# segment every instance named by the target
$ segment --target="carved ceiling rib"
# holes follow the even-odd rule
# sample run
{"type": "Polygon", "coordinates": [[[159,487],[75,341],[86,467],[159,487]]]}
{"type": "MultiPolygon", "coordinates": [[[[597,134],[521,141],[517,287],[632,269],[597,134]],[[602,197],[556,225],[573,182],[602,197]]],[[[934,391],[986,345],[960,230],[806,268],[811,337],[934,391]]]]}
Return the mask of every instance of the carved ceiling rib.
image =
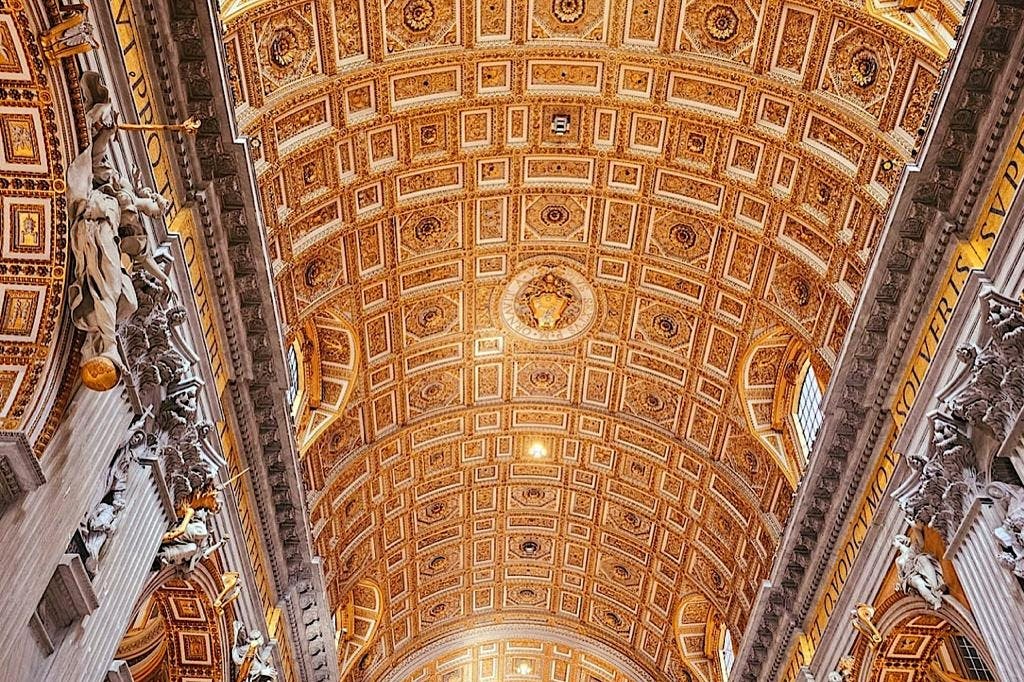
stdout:
{"type": "Polygon", "coordinates": [[[301,396],[297,413],[315,538],[336,607],[360,580],[374,580],[384,592],[383,626],[365,675],[376,680],[391,663],[477,623],[540,623],[581,632],[636,662],[655,680],[682,665],[672,628],[677,600],[696,585],[738,638],[775,550],[801,460],[784,430],[789,389],[776,391],[748,365],[758,340],[776,332],[790,361],[809,359],[824,380],[835,362],[881,231],[884,213],[925,122],[941,64],[934,49],[893,25],[842,3],[739,3],[655,0],[267,1],[225,5],[226,44],[239,120],[252,141],[280,307],[289,336],[316,356],[316,395],[301,396]]]}

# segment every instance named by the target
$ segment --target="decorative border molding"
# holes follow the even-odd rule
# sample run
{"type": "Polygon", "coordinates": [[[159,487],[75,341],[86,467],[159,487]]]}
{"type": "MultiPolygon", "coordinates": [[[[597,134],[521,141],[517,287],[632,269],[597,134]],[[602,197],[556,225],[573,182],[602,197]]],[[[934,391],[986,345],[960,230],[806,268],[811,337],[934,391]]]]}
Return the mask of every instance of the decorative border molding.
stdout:
{"type": "Polygon", "coordinates": [[[227,391],[239,452],[249,469],[258,521],[275,599],[282,600],[300,679],[315,682],[337,678],[337,658],[333,644],[333,627],[318,564],[314,558],[294,437],[284,397],[287,383],[279,321],[257,208],[255,180],[244,141],[237,137],[220,34],[216,3],[211,0],[172,0],[168,3],[134,0],[149,36],[148,52],[160,90],[161,105],[168,121],[194,116],[203,122],[193,139],[176,133],[170,139],[188,208],[194,211],[225,331],[231,379],[227,391]]]}

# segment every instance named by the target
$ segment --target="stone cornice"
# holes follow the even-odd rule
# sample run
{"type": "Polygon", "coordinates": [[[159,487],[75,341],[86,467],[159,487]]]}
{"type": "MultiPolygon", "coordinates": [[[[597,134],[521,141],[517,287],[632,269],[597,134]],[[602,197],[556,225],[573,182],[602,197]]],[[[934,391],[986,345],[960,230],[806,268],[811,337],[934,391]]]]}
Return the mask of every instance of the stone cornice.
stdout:
{"type": "Polygon", "coordinates": [[[337,672],[326,599],[313,556],[294,440],[284,398],[287,382],[271,278],[258,215],[253,175],[243,142],[235,137],[232,121],[232,104],[223,84],[227,82],[214,4],[207,0],[174,0],[166,4],[137,0],[141,16],[150,33],[147,51],[155,68],[167,120],[182,120],[193,115],[203,122],[193,141],[177,133],[172,138],[184,194],[205,240],[205,261],[211,273],[228,346],[230,410],[226,417],[236,437],[240,456],[249,468],[256,501],[256,511],[276,597],[284,602],[292,647],[302,680],[336,679],[337,672]]]}
{"type": "Polygon", "coordinates": [[[974,24],[947,75],[944,113],[934,126],[929,144],[920,158],[917,171],[908,175],[892,209],[890,222],[863,293],[826,400],[825,412],[832,416],[821,433],[784,535],[768,587],[764,590],[750,621],[733,678],[747,682],[779,678],[797,633],[803,631],[820,595],[823,577],[833,561],[835,550],[867,483],[865,474],[885,443],[879,441],[891,419],[888,407],[897,372],[906,365],[911,341],[916,338],[922,311],[937,291],[936,274],[953,249],[955,233],[970,223],[996,153],[1004,147],[1003,137],[1021,86],[1019,72],[1007,73],[1008,54],[1019,49],[1018,31],[1022,15],[1017,2],[981,1],[974,7],[974,24]]]}

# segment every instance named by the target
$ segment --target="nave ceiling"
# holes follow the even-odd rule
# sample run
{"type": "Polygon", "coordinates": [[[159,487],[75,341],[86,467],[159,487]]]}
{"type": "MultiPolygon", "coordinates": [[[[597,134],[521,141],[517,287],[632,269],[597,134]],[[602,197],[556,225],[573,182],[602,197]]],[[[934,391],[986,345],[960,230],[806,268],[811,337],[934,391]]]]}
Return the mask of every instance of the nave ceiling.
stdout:
{"type": "Polygon", "coordinates": [[[925,7],[916,18],[877,4],[637,0],[302,2],[238,0],[222,7],[236,112],[256,167],[279,306],[301,373],[296,421],[314,529],[333,602],[342,606],[358,580],[374,581],[385,594],[379,634],[367,647],[362,679],[380,679],[391,665],[437,640],[495,623],[543,625],[573,631],[636,662],[654,680],[689,672],[712,682],[718,671],[676,640],[679,604],[695,594],[738,639],[772,558],[803,460],[788,418],[802,367],[809,363],[824,381],[837,359],[893,195],[927,117],[957,15],[945,6],[925,7]],[[925,35],[913,23],[933,11],[942,30],[925,35]]]}

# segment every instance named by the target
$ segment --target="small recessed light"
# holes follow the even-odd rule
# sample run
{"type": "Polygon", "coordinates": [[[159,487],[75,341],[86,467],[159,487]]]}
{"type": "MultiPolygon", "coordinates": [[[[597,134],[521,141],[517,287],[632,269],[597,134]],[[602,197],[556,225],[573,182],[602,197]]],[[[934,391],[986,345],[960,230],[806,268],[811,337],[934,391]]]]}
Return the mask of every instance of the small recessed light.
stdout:
{"type": "Polygon", "coordinates": [[[541,459],[546,457],[548,453],[547,447],[541,442],[538,441],[531,444],[528,450],[528,454],[535,459],[541,459]]]}
{"type": "Polygon", "coordinates": [[[523,660],[518,662],[516,666],[516,670],[517,674],[524,675],[528,675],[533,673],[533,668],[532,664],[528,661],[523,660]]]}

